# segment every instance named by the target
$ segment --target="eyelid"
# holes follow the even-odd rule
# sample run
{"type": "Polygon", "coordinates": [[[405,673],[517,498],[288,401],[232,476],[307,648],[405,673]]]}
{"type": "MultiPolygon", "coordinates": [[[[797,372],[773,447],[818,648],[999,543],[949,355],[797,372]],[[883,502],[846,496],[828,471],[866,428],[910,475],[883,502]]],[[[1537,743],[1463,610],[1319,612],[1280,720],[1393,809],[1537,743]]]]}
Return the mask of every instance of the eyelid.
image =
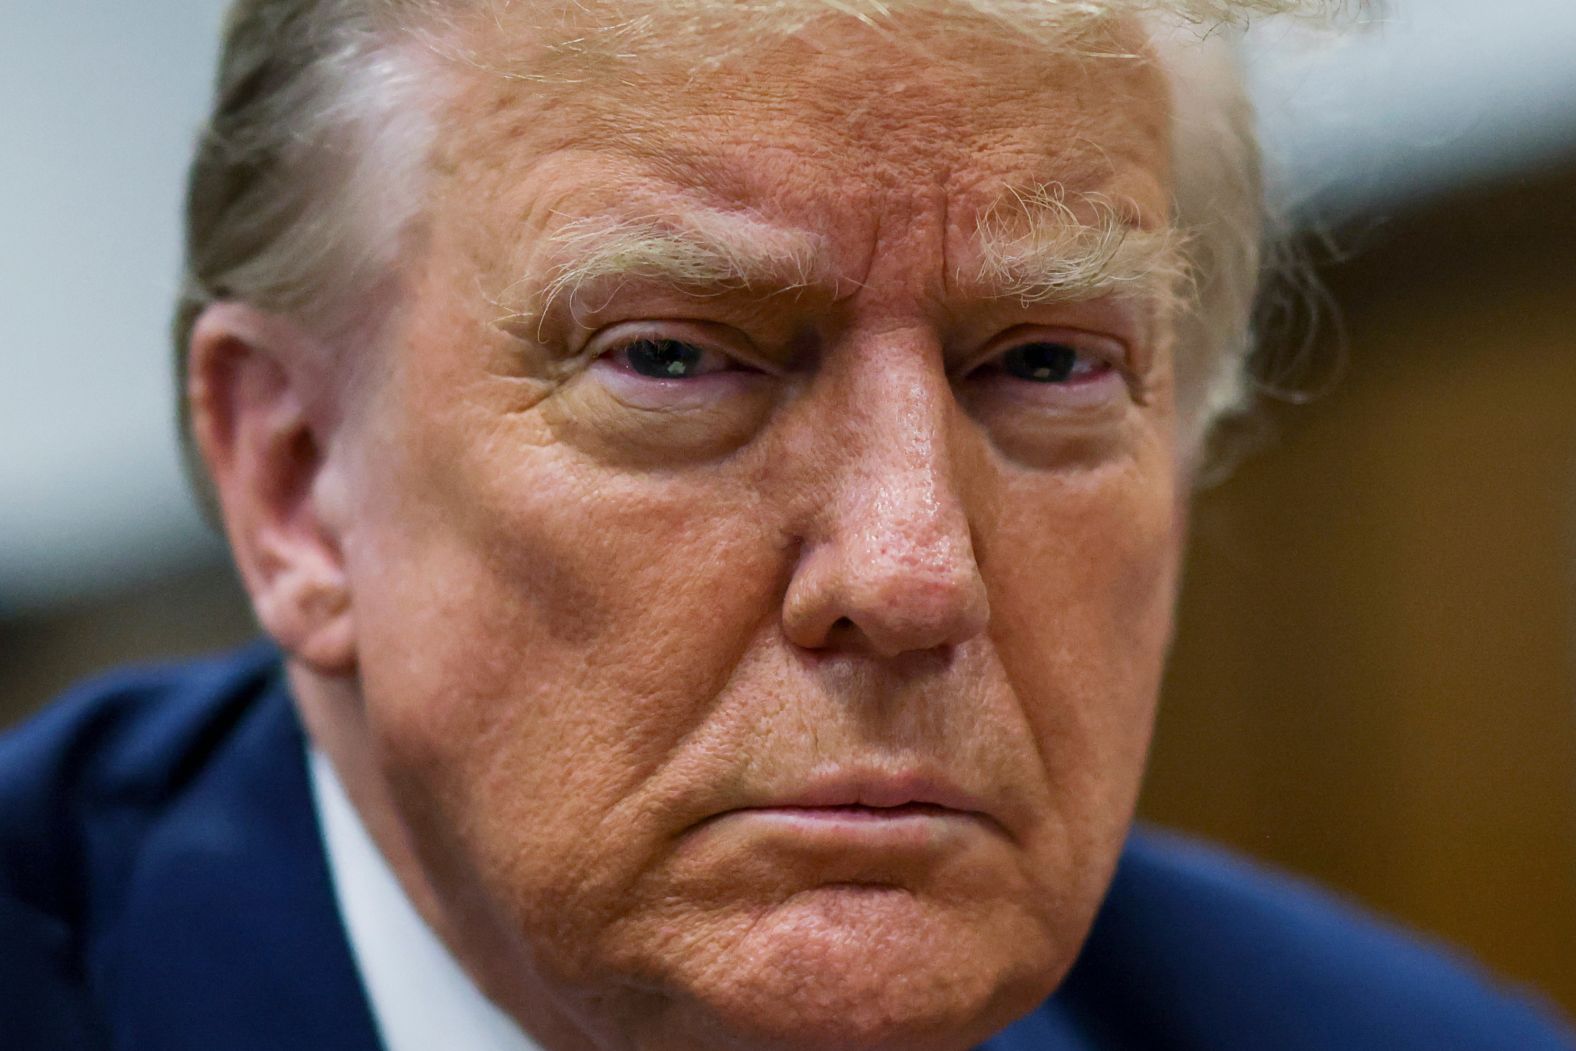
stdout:
{"type": "Polygon", "coordinates": [[[746,371],[774,372],[746,335],[730,326],[699,320],[654,318],[618,322],[598,330],[587,339],[580,353],[588,363],[643,339],[667,341],[690,344],[708,352],[719,354],[746,371]]]}
{"type": "Polygon", "coordinates": [[[1064,344],[1084,354],[1098,358],[1120,373],[1133,372],[1132,354],[1128,342],[1117,337],[1075,328],[1039,325],[1020,325],[995,336],[967,358],[955,374],[960,378],[964,378],[995,361],[1014,348],[1036,343],[1064,344]]]}

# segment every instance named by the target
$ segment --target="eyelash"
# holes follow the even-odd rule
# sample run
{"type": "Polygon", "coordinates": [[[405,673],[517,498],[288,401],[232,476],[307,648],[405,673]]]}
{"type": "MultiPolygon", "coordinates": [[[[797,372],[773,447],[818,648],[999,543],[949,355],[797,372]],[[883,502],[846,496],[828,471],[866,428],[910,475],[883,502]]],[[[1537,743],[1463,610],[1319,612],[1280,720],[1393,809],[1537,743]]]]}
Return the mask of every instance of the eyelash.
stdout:
{"type": "Polygon", "coordinates": [[[699,374],[703,376],[722,372],[745,371],[756,371],[731,356],[693,341],[677,338],[657,336],[642,336],[625,340],[603,352],[599,357],[616,359],[622,356],[627,360],[622,365],[623,371],[659,382],[690,379],[694,377],[679,375],[675,369],[684,367],[678,361],[670,362],[668,375],[644,371],[628,363],[627,356],[644,347],[654,366],[660,368],[661,351],[668,349],[671,357],[672,348],[686,348],[696,352],[695,357],[714,356],[726,363],[726,367],[708,370],[699,374]]]}
{"type": "Polygon", "coordinates": [[[1115,365],[1107,358],[1080,348],[1072,341],[1048,339],[1016,343],[971,369],[966,376],[975,377],[997,373],[1037,385],[1056,386],[1075,386],[1096,381],[1101,377],[1115,371],[1115,365]],[[1018,375],[1019,370],[1030,375],[1018,375]]]}

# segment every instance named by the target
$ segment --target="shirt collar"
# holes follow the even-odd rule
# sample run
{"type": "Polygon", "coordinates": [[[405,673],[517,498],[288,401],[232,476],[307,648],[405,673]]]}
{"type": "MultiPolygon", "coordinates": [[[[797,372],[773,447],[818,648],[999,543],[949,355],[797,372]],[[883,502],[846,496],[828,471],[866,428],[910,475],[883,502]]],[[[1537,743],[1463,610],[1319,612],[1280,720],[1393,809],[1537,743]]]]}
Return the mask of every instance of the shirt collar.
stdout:
{"type": "Polygon", "coordinates": [[[429,1051],[436,1047],[456,1047],[474,1051],[542,1051],[514,1021],[484,995],[414,908],[356,812],[326,755],[310,748],[309,764],[313,794],[320,821],[335,895],[355,959],[386,1051],[429,1051]]]}

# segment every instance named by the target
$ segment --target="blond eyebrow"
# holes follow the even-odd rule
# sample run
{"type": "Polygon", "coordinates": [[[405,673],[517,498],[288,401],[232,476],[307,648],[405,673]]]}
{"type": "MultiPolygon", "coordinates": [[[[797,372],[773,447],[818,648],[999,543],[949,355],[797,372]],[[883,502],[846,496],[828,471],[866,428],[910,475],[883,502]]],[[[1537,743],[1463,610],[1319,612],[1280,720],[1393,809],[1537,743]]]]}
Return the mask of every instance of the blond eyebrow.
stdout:
{"type": "MultiPolygon", "coordinates": [[[[741,213],[695,207],[677,215],[594,215],[566,221],[548,236],[548,278],[523,310],[510,310],[496,322],[511,329],[531,323],[539,328],[558,306],[572,317],[601,305],[584,302],[591,290],[611,295],[628,280],[648,281],[702,296],[746,291],[772,295],[814,287],[837,288],[824,237],[807,231],[780,227],[741,213]]],[[[1015,298],[1025,305],[1076,301],[1123,293],[1172,300],[1185,270],[1174,230],[1139,228],[1108,197],[1081,193],[1072,199],[1060,184],[1049,183],[1026,190],[1011,190],[977,219],[973,265],[960,267],[954,277],[959,288],[987,298],[1015,298]]]]}
{"type": "Polygon", "coordinates": [[[1059,183],[1049,183],[1026,190],[1011,190],[979,216],[975,236],[975,264],[959,267],[954,276],[958,284],[990,297],[1015,298],[1025,305],[1083,300],[1126,294],[1172,299],[1178,292],[1185,269],[1177,233],[1172,227],[1146,228],[1139,226],[1110,197],[1091,193],[1072,195],[1059,183]]]}
{"type": "MultiPolygon", "coordinates": [[[[531,313],[543,318],[561,304],[573,315],[586,306],[582,301],[588,290],[635,280],[651,281],[701,295],[751,290],[778,293],[831,282],[831,275],[823,273],[827,256],[822,238],[805,231],[784,229],[745,215],[697,208],[678,216],[658,215],[627,217],[608,215],[589,216],[564,223],[549,236],[549,257],[561,260],[552,266],[531,313]]],[[[518,322],[523,316],[517,314],[508,320],[518,322]]]]}

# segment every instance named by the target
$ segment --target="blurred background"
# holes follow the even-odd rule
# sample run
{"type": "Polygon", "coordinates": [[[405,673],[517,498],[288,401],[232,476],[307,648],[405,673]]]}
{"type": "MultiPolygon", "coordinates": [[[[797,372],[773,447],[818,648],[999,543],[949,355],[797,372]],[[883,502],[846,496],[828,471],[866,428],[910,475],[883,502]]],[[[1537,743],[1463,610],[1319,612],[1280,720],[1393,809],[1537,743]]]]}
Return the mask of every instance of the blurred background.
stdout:
{"type": "MultiPolygon", "coordinates": [[[[1279,379],[1314,397],[1267,404],[1240,467],[1199,499],[1176,646],[1142,814],[1293,870],[1463,949],[1508,979],[1535,985],[1576,1015],[1576,61],[1576,5],[1566,0],[1397,0],[1383,22],[1331,43],[1279,26],[1256,30],[1249,53],[1279,197],[1290,205],[1341,321],[1324,327],[1308,366],[1279,379]]],[[[0,44],[0,398],[0,726],[18,720],[79,677],[121,662],[191,654],[246,638],[256,630],[218,540],[202,525],[178,471],[165,330],[178,274],[178,218],[184,162],[203,110],[223,5],[219,0],[142,4],[57,0],[11,7],[0,44]]]]}

